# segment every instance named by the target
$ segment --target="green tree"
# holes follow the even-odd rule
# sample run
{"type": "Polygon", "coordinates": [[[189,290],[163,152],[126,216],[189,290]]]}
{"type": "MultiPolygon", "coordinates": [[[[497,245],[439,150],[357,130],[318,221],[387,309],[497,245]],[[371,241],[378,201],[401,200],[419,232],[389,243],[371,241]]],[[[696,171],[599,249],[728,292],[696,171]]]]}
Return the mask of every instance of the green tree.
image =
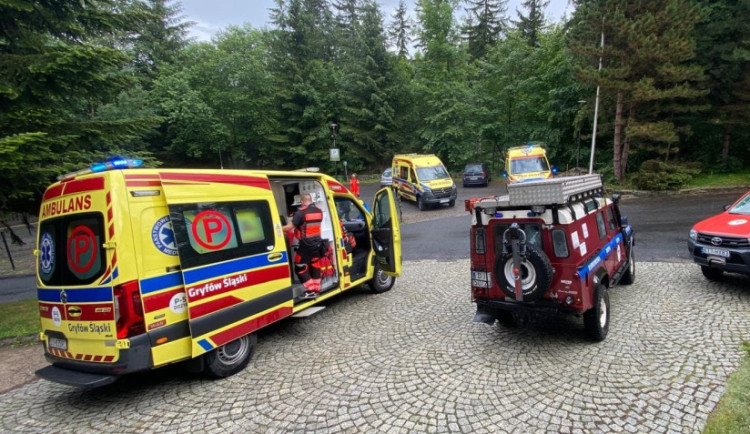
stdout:
{"type": "Polygon", "coordinates": [[[544,14],[544,9],[549,5],[549,0],[522,0],[522,6],[528,12],[525,14],[518,9],[516,9],[519,20],[514,22],[530,46],[535,47],[539,46],[539,36],[546,26],[546,22],[544,14]]]}
{"type": "Polygon", "coordinates": [[[101,45],[105,37],[136,29],[142,23],[140,15],[120,13],[112,0],[51,0],[27,1],[0,0],[0,130],[0,185],[0,211],[36,211],[36,198],[59,172],[80,168],[82,162],[91,162],[119,151],[119,145],[141,135],[156,123],[155,118],[133,118],[106,120],[97,118],[96,109],[104,103],[111,101],[132,82],[122,70],[129,60],[120,50],[101,45]]]}
{"type": "Polygon", "coordinates": [[[662,145],[661,153],[668,156],[680,140],[680,135],[689,133],[675,122],[676,116],[704,109],[697,99],[706,93],[696,86],[703,78],[702,69],[692,61],[695,55],[693,33],[698,17],[696,8],[688,0],[667,0],[643,2],[631,2],[623,0],[581,1],[574,17],[571,47],[581,61],[578,76],[584,83],[600,86],[614,95],[613,168],[615,178],[621,181],[625,178],[631,147],[638,146],[645,149],[662,145]],[[603,58],[604,66],[600,74],[596,66],[597,57],[603,58]],[[602,34],[606,35],[604,47],[600,49],[596,44],[602,34]]]}
{"type": "Polygon", "coordinates": [[[397,50],[399,56],[403,58],[407,57],[409,53],[409,46],[411,42],[411,38],[410,34],[412,29],[412,22],[407,15],[407,9],[403,0],[399,0],[399,5],[392,18],[392,22],[389,31],[390,42],[397,50]]]}
{"type": "Polygon", "coordinates": [[[467,0],[468,7],[466,8],[467,18],[463,28],[463,33],[465,38],[468,42],[468,51],[472,58],[476,59],[484,57],[488,51],[502,36],[507,26],[507,0],[467,0]]]}

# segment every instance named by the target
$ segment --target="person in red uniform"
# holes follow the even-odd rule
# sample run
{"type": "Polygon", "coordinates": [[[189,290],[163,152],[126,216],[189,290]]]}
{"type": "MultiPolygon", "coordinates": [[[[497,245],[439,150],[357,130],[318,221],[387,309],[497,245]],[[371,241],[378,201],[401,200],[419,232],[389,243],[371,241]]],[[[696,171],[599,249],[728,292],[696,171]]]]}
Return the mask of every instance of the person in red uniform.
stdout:
{"type": "Polygon", "coordinates": [[[305,290],[304,298],[315,298],[321,292],[321,277],[320,262],[323,245],[321,237],[321,225],[323,217],[323,213],[313,202],[310,194],[306,193],[301,195],[301,207],[294,215],[291,222],[284,225],[283,230],[287,231],[294,230],[295,236],[299,241],[294,260],[296,273],[305,290]]]}
{"type": "Polygon", "coordinates": [[[357,179],[356,173],[352,173],[352,174],[350,178],[350,184],[349,188],[352,193],[358,198],[360,197],[360,191],[358,177],[357,179]]]}

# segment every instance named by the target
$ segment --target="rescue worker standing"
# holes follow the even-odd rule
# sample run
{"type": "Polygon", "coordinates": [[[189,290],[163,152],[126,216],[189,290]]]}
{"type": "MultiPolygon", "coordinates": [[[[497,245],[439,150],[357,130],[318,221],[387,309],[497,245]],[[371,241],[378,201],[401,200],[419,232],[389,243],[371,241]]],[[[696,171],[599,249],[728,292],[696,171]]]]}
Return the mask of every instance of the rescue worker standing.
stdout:
{"type": "Polygon", "coordinates": [[[294,230],[296,237],[299,241],[294,260],[296,273],[301,283],[305,289],[304,298],[314,298],[318,296],[321,290],[321,277],[320,262],[323,246],[321,235],[321,225],[324,213],[313,203],[310,193],[303,193],[301,197],[301,207],[294,215],[292,221],[283,226],[284,232],[294,230]]]}
{"type": "Polygon", "coordinates": [[[360,198],[360,191],[358,177],[357,179],[356,173],[352,173],[351,177],[350,178],[350,184],[349,188],[352,193],[358,198],[360,198]]]}

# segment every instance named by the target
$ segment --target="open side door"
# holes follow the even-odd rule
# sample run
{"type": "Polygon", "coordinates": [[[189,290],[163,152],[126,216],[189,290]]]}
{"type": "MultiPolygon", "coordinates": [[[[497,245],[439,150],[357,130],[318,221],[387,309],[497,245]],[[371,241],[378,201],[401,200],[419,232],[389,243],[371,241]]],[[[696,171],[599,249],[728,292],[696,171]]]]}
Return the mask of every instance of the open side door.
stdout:
{"type": "Polygon", "coordinates": [[[161,176],[177,247],[185,289],[193,356],[198,356],[292,314],[293,302],[288,255],[280,226],[272,220],[276,210],[267,180],[254,176],[196,175],[177,173],[165,173],[161,176]]]}
{"type": "Polygon", "coordinates": [[[402,267],[401,240],[398,210],[394,199],[394,195],[391,188],[386,187],[380,190],[376,193],[372,209],[372,230],[371,228],[373,246],[377,261],[381,269],[389,276],[400,276],[402,267]]]}

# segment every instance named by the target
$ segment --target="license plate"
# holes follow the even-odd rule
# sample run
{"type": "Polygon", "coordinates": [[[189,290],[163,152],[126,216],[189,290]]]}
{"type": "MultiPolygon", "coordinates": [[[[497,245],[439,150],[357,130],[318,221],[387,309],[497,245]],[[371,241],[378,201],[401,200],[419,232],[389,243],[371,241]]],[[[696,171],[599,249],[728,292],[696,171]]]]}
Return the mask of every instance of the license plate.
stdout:
{"type": "Polygon", "coordinates": [[[440,203],[448,203],[449,201],[449,199],[442,199],[441,198],[440,203]]]}
{"type": "Polygon", "coordinates": [[[702,250],[703,254],[707,255],[718,256],[726,258],[730,258],[730,251],[723,249],[708,247],[703,247],[702,250]]]}
{"type": "Polygon", "coordinates": [[[48,342],[49,348],[68,351],[67,350],[67,340],[62,338],[52,337],[48,337],[48,342]]]}

